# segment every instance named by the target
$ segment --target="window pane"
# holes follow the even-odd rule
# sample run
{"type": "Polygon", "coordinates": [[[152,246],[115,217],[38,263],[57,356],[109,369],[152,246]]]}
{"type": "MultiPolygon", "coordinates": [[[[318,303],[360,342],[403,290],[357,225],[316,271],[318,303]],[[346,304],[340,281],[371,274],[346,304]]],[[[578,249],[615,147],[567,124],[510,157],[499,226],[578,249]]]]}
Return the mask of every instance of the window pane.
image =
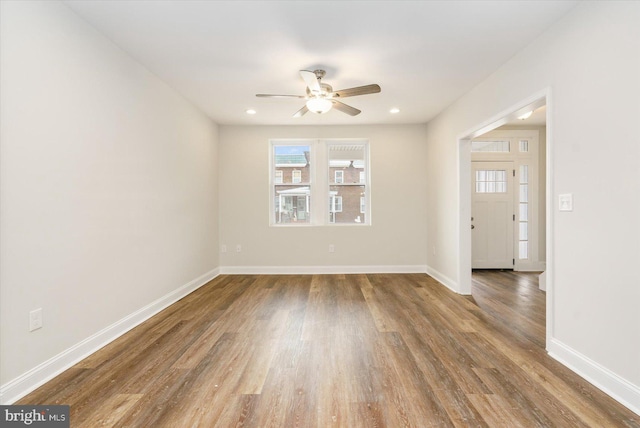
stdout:
{"type": "Polygon", "coordinates": [[[528,165],[521,165],[520,168],[520,183],[523,184],[527,184],[528,182],[528,165]]]}
{"type": "Polygon", "coordinates": [[[519,242],[519,259],[528,259],[528,242],[526,241],[521,241],[523,242],[519,242]]]}
{"type": "Polygon", "coordinates": [[[476,180],[476,193],[507,193],[507,170],[477,170],[475,174],[476,180]]]}
{"type": "Polygon", "coordinates": [[[471,141],[471,152],[497,152],[508,153],[510,150],[510,145],[509,141],[471,141]]]}
{"type": "Polygon", "coordinates": [[[310,222],[311,199],[310,172],[310,145],[273,145],[273,159],[274,183],[274,224],[302,224],[310,222]]]}
{"type": "Polygon", "coordinates": [[[520,202],[528,202],[528,186],[527,184],[524,184],[520,185],[520,202]]]}
{"type": "Polygon", "coordinates": [[[338,224],[349,224],[364,223],[366,219],[366,202],[367,182],[366,163],[368,145],[360,143],[328,144],[329,182],[329,197],[335,199],[334,211],[330,211],[329,220],[338,224]]]}
{"type": "Polygon", "coordinates": [[[520,203],[519,206],[519,217],[520,221],[528,221],[528,204],[526,203],[520,203]]]}
{"type": "Polygon", "coordinates": [[[528,152],[528,140],[520,140],[519,142],[519,146],[520,152],[528,152]]]}
{"type": "Polygon", "coordinates": [[[528,240],[528,223],[526,222],[520,222],[519,225],[519,240],[524,241],[528,240]]]}

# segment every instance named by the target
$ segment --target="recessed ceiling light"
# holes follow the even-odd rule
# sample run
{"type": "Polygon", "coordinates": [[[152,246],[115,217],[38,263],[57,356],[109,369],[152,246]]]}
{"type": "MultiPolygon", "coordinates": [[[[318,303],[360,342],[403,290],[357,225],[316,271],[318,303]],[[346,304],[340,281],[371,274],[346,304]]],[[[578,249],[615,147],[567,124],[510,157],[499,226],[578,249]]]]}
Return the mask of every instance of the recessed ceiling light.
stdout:
{"type": "Polygon", "coordinates": [[[252,115],[256,114],[257,113],[256,110],[252,109],[247,109],[246,112],[247,114],[252,115]]]}
{"type": "Polygon", "coordinates": [[[518,119],[522,120],[526,120],[527,119],[532,115],[533,111],[529,111],[518,117],[518,119]]]}
{"type": "Polygon", "coordinates": [[[395,108],[390,109],[390,113],[395,114],[400,112],[400,110],[401,109],[397,108],[393,107],[395,108]]]}

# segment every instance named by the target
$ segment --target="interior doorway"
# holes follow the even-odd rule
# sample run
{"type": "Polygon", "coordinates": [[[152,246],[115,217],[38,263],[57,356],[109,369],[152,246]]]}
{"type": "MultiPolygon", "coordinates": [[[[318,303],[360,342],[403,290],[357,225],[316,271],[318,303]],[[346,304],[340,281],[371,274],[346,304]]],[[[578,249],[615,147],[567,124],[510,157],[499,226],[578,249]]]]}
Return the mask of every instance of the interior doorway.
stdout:
{"type": "MultiPolygon", "coordinates": [[[[460,257],[458,267],[459,291],[464,294],[472,294],[473,245],[472,232],[470,221],[473,211],[472,186],[475,186],[474,174],[477,169],[472,167],[471,144],[472,140],[504,126],[526,125],[526,120],[520,121],[519,117],[542,108],[545,149],[539,155],[539,185],[544,189],[543,196],[538,213],[539,217],[539,232],[544,238],[544,244],[537,250],[542,256],[542,263],[525,270],[536,271],[543,271],[541,288],[546,291],[546,338],[553,337],[551,330],[553,323],[553,258],[551,242],[553,226],[550,214],[552,205],[551,167],[552,163],[550,111],[550,88],[545,90],[498,114],[467,132],[458,139],[459,171],[459,240],[460,257]]],[[[513,259],[518,260],[518,249],[516,245],[513,259]]],[[[516,180],[518,180],[518,166],[513,166],[516,171],[516,180]]],[[[517,188],[519,183],[513,183],[513,189],[517,188]]],[[[514,232],[518,233],[518,227],[514,227],[514,232]]],[[[512,214],[512,220],[515,213],[518,219],[517,212],[512,214]]]]}

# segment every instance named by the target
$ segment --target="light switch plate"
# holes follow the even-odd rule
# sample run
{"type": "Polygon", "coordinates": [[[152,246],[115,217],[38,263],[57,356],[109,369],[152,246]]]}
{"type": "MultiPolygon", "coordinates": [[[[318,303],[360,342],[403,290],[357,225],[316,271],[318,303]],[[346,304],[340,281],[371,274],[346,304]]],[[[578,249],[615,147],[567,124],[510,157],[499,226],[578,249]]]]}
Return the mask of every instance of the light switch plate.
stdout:
{"type": "Polygon", "coordinates": [[[559,211],[573,211],[573,199],[572,194],[560,194],[559,197],[559,211]]]}

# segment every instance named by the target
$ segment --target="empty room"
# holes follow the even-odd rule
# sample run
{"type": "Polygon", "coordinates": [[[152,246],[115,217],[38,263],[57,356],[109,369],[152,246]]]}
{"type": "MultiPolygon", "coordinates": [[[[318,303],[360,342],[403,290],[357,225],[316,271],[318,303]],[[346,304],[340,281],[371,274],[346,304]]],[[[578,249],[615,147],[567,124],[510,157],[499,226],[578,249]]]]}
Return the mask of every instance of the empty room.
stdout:
{"type": "Polygon", "coordinates": [[[640,427],[640,147],[640,1],[322,1],[0,0],[0,425],[98,427],[375,427],[535,427],[640,427]]]}

